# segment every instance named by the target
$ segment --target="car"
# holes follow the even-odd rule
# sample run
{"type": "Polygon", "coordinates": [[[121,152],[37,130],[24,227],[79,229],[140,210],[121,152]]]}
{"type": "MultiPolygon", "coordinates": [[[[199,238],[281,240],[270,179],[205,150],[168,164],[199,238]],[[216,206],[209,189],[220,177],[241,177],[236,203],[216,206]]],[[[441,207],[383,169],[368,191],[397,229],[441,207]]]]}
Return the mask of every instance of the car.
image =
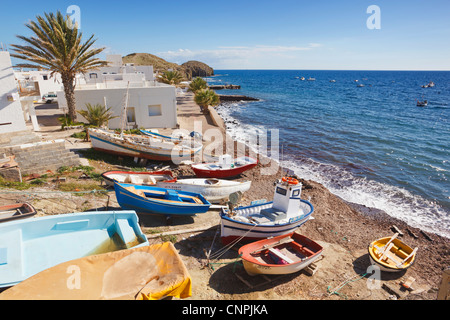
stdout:
{"type": "Polygon", "coordinates": [[[42,100],[46,103],[52,103],[56,101],[57,101],[57,97],[56,93],[47,93],[49,94],[45,94],[42,98],[42,100]]]}

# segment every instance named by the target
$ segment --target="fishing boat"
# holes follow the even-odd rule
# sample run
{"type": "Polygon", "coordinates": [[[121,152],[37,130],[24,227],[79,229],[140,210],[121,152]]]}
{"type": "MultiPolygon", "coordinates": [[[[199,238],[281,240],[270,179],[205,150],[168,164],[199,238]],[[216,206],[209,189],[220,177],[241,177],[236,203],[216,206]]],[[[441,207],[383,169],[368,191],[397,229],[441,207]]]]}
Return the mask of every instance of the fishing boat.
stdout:
{"type": "Polygon", "coordinates": [[[142,172],[116,171],[109,171],[101,174],[107,186],[114,186],[114,182],[123,183],[128,183],[140,185],[155,185],[159,181],[166,181],[175,182],[177,179],[173,177],[172,171],[164,171],[142,172]]]}
{"type": "Polygon", "coordinates": [[[358,84],[357,87],[361,87],[359,88],[364,87],[366,86],[363,84],[358,84]]]}
{"type": "Polygon", "coordinates": [[[175,141],[168,141],[160,139],[151,139],[149,136],[128,134],[119,134],[104,129],[94,128],[89,128],[88,130],[92,145],[94,149],[99,151],[122,156],[127,156],[152,160],[163,161],[175,161],[189,160],[203,148],[203,144],[196,142],[184,141],[179,143],[175,141]]]}
{"type": "Polygon", "coordinates": [[[273,202],[257,202],[246,207],[230,208],[222,208],[221,215],[221,237],[222,243],[227,244],[236,241],[241,241],[248,242],[288,234],[293,232],[309,220],[314,210],[313,206],[310,202],[301,199],[301,194],[302,184],[296,179],[289,177],[284,177],[276,182],[273,202]]]}
{"type": "Polygon", "coordinates": [[[389,272],[400,272],[406,270],[414,264],[418,248],[413,249],[398,239],[398,232],[391,237],[387,237],[376,240],[370,244],[368,250],[371,264],[378,266],[382,271],[389,272]]]}
{"type": "Polygon", "coordinates": [[[244,267],[247,273],[252,276],[260,274],[278,275],[282,275],[295,273],[305,268],[314,262],[322,255],[323,249],[319,244],[304,236],[295,232],[287,235],[283,235],[276,237],[262,240],[245,245],[239,249],[239,253],[242,259],[244,267]]]}
{"type": "Polygon", "coordinates": [[[13,286],[42,271],[61,263],[87,256],[148,245],[148,241],[138,225],[138,217],[134,211],[110,211],[108,212],[89,212],[58,215],[6,222],[0,224],[0,288],[13,286]]]}
{"type": "Polygon", "coordinates": [[[156,186],[161,188],[198,193],[202,194],[205,198],[207,200],[211,202],[217,202],[221,200],[226,200],[230,194],[237,192],[241,192],[243,193],[249,190],[251,186],[251,181],[241,182],[225,180],[221,180],[213,178],[200,178],[198,179],[181,179],[173,182],[169,181],[160,181],[156,183],[156,186]]]}
{"type": "Polygon", "coordinates": [[[170,216],[175,215],[179,215],[190,216],[207,212],[211,204],[200,194],[182,191],[178,191],[155,187],[120,183],[115,183],[115,191],[117,200],[122,209],[135,210],[139,213],[161,214],[170,216]]]}
{"type": "Polygon", "coordinates": [[[426,100],[422,101],[417,101],[417,106],[420,107],[424,107],[428,105],[428,101],[426,100]]]}
{"type": "Polygon", "coordinates": [[[154,131],[142,130],[141,128],[140,132],[144,135],[155,138],[159,139],[163,139],[173,141],[179,141],[183,140],[183,138],[182,136],[178,137],[164,136],[166,135],[159,134],[159,132],[154,131]]]}
{"type": "Polygon", "coordinates": [[[224,155],[220,157],[218,162],[211,163],[193,164],[191,166],[197,177],[202,178],[228,178],[237,176],[244,172],[253,168],[258,164],[258,160],[250,157],[245,156],[234,159],[232,159],[230,155],[224,155]]]}
{"type": "Polygon", "coordinates": [[[33,216],[37,213],[35,209],[31,204],[27,203],[17,203],[19,204],[15,204],[0,206],[0,223],[19,219],[28,218],[33,216]]]}
{"type": "Polygon", "coordinates": [[[184,264],[172,243],[157,244],[91,256],[69,261],[49,268],[29,278],[0,294],[0,300],[158,300],[171,297],[184,299],[191,296],[192,286],[192,280],[184,264]]]}
{"type": "Polygon", "coordinates": [[[316,81],[316,79],[311,77],[306,80],[308,81],[316,81]]]}
{"type": "Polygon", "coordinates": [[[303,81],[305,80],[305,77],[301,77],[300,80],[303,81]]]}

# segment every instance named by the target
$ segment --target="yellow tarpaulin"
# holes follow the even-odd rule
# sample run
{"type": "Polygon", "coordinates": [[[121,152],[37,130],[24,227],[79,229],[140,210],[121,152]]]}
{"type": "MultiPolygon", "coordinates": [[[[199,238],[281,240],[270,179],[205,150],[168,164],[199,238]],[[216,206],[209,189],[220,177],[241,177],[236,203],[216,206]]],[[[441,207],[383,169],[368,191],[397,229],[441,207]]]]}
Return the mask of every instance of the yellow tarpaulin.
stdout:
{"type": "Polygon", "coordinates": [[[166,297],[185,298],[190,297],[192,293],[192,285],[189,273],[172,243],[159,244],[86,257],[61,264],[43,271],[0,294],[0,300],[110,300],[114,299],[121,300],[158,300],[166,297]]]}

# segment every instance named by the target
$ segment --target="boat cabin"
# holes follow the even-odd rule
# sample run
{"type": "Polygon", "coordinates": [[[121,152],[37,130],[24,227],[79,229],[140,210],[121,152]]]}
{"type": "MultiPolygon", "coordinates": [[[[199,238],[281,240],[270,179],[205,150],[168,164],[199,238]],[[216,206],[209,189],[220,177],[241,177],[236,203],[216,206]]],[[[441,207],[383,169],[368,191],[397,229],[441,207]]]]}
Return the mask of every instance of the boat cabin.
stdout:
{"type": "Polygon", "coordinates": [[[273,221],[275,221],[297,217],[299,213],[299,208],[301,197],[302,184],[298,180],[291,178],[284,178],[276,182],[274,194],[273,203],[272,207],[265,209],[261,210],[261,214],[273,221]]]}

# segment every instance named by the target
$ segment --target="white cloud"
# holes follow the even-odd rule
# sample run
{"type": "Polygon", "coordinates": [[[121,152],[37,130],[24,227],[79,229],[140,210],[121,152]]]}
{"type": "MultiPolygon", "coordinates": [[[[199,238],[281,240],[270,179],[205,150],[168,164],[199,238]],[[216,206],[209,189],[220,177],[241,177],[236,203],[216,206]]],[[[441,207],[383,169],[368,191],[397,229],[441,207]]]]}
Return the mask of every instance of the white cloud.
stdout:
{"type": "Polygon", "coordinates": [[[201,61],[210,65],[214,68],[266,68],[275,67],[269,64],[273,63],[272,59],[293,59],[298,58],[298,53],[314,50],[323,46],[318,43],[311,43],[306,46],[270,46],[266,45],[246,46],[224,46],[209,50],[201,50],[179,49],[175,51],[159,52],[157,55],[169,61],[180,64],[190,60],[196,60],[201,61]]]}

